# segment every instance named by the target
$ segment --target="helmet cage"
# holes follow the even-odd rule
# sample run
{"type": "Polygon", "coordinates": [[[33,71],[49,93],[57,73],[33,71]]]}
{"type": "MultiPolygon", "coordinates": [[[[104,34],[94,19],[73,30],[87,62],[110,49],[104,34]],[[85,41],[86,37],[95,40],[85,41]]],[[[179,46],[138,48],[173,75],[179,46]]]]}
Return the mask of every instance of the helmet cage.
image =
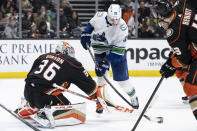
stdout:
{"type": "Polygon", "coordinates": [[[75,51],[73,47],[66,42],[61,42],[60,44],[56,46],[55,52],[58,53],[66,54],[72,57],[75,57],[75,51]]]}

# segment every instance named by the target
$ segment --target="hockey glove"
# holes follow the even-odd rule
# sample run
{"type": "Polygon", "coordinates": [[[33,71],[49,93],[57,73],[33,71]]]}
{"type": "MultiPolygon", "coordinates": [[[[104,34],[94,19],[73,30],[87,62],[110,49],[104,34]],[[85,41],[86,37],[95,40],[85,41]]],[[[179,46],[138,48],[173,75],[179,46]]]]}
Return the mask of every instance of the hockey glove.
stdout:
{"type": "Polygon", "coordinates": [[[97,62],[97,67],[95,69],[96,75],[100,77],[104,75],[107,69],[108,71],[109,69],[109,63],[108,62],[103,60],[104,61],[101,61],[97,62]]]}
{"type": "Polygon", "coordinates": [[[174,76],[174,74],[176,70],[176,68],[172,65],[170,57],[166,62],[166,63],[163,64],[160,70],[160,74],[166,78],[171,77],[173,74],[174,76]]]}
{"type": "Polygon", "coordinates": [[[89,47],[91,43],[91,42],[90,38],[91,40],[91,34],[90,34],[83,32],[82,31],[81,39],[81,43],[84,49],[87,50],[86,42],[88,45],[89,47]]]}

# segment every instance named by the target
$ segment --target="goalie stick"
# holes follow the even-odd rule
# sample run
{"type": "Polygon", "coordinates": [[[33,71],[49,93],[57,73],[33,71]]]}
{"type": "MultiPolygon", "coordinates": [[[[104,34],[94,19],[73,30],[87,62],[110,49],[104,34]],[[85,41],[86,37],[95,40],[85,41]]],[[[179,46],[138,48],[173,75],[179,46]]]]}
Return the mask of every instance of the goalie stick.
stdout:
{"type": "Polygon", "coordinates": [[[42,131],[40,130],[29,123],[23,119],[21,118],[10,110],[4,106],[5,105],[0,104],[1,107],[12,115],[19,120],[24,123],[24,124],[28,126],[35,131],[42,131]]]}
{"type": "MultiPolygon", "coordinates": [[[[107,105],[112,107],[116,110],[124,113],[133,113],[134,110],[132,109],[126,108],[128,107],[118,106],[120,105],[115,106],[111,104],[106,101],[106,103],[107,105]]],[[[77,96],[90,100],[90,99],[89,98],[89,97],[83,95],[78,93],[64,88],[60,86],[55,83],[54,82],[53,87],[54,87],[70,93],[77,96]]],[[[154,122],[161,123],[163,122],[163,118],[161,117],[152,117],[147,115],[143,115],[144,117],[145,118],[150,121],[154,122]]],[[[96,102],[96,100],[91,100],[92,101],[96,102]]]]}
{"type": "MultiPolygon", "coordinates": [[[[70,90],[68,89],[66,89],[60,86],[55,83],[54,82],[53,87],[54,87],[67,92],[80,97],[87,99],[92,101],[97,102],[95,99],[92,100],[88,97],[78,93],[70,90]]],[[[115,108],[115,110],[122,112],[128,113],[127,112],[131,113],[135,110],[131,109],[121,106],[115,106],[111,104],[106,101],[105,101],[108,106],[115,108]]]]}
{"type": "MultiPolygon", "coordinates": [[[[105,76],[104,74],[103,76],[102,76],[105,80],[117,94],[129,105],[133,108],[133,107],[130,102],[127,102],[129,101],[125,99],[117,90],[105,76]]],[[[159,123],[163,123],[163,117],[151,117],[147,115],[143,115],[145,114],[141,115],[145,117],[144,118],[148,119],[147,120],[159,123]]],[[[95,66],[97,66],[96,61],[93,55],[93,53],[92,53],[88,44],[86,44],[87,48],[92,59],[95,64],[95,66]]]]}
{"type": "MultiPolygon", "coordinates": [[[[139,123],[142,117],[143,115],[144,117],[144,115],[152,100],[157,91],[160,86],[162,82],[165,77],[163,76],[162,76],[154,90],[152,94],[151,95],[151,96],[145,106],[142,112],[136,122],[131,131],[135,131],[135,130],[139,123]]],[[[160,122],[160,123],[164,121],[163,120],[161,121],[160,122]]],[[[160,118],[162,118],[161,116],[160,118]]]]}

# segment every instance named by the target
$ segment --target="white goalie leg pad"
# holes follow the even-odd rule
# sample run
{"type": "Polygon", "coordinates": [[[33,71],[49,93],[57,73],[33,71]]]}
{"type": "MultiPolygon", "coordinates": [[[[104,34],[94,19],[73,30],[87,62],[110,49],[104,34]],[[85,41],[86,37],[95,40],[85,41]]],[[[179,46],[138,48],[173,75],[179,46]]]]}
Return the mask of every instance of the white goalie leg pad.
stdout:
{"type": "Polygon", "coordinates": [[[115,106],[114,102],[112,98],[113,98],[111,92],[110,94],[110,90],[109,86],[105,85],[107,86],[104,86],[103,91],[103,99],[112,105],[115,106]]]}
{"type": "Polygon", "coordinates": [[[86,103],[77,103],[79,104],[68,105],[52,106],[49,108],[44,108],[43,110],[46,116],[46,119],[42,119],[45,117],[40,118],[37,114],[37,116],[34,115],[33,119],[39,123],[42,127],[49,127],[51,128],[59,126],[64,126],[80,124],[85,122],[86,120],[86,103]]]}
{"type": "MultiPolygon", "coordinates": [[[[98,86],[101,86],[105,84],[107,85],[103,87],[103,92],[102,93],[103,99],[112,105],[115,105],[113,101],[110,93],[109,88],[106,83],[107,83],[103,77],[98,77],[97,82],[98,86]]],[[[110,78],[110,74],[109,71],[106,71],[105,76],[108,80],[110,78]]]]}

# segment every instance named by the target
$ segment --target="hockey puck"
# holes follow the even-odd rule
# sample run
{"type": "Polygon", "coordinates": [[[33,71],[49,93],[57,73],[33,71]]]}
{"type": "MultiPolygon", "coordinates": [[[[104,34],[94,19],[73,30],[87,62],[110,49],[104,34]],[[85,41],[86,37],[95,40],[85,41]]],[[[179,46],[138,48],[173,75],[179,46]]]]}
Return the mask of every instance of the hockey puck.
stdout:
{"type": "Polygon", "coordinates": [[[163,119],[165,118],[162,117],[157,117],[158,119],[158,123],[161,123],[159,124],[163,123],[163,119]]]}

